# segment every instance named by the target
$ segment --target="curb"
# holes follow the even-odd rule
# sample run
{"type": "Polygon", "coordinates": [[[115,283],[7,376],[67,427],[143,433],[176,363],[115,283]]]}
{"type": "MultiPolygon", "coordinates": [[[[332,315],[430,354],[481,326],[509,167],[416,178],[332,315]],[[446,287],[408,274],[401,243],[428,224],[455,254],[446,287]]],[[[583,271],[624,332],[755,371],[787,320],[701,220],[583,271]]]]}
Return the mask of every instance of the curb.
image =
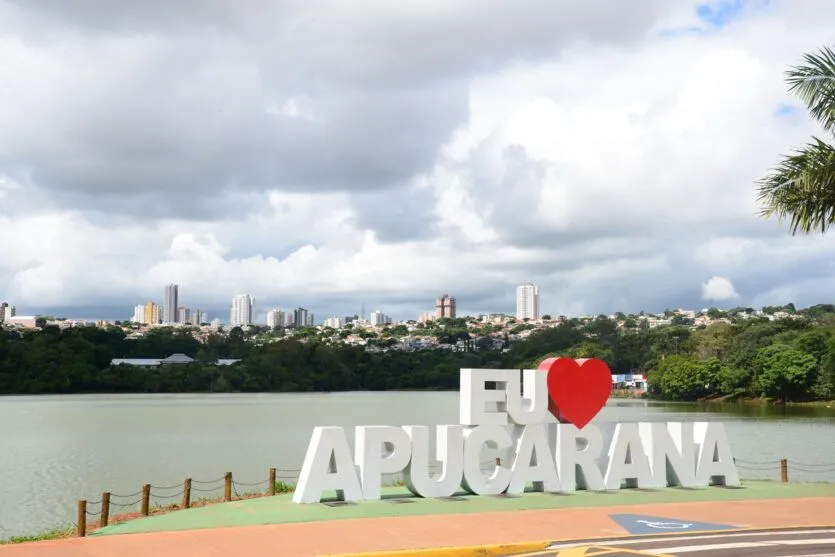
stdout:
{"type": "Polygon", "coordinates": [[[500,544],[458,547],[448,547],[370,552],[339,554],[319,557],[497,557],[502,555],[533,552],[546,550],[549,545],[554,544],[553,540],[544,541],[500,544]]]}
{"type": "MultiPolygon", "coordinates": [[[[449,547],[352,553],[323,555],[318,557],[499,557],[505,555],[524,554],[548,550],[550,546],[561,543],[561,539],[544,541],[457,547],[449,547]]],[[[784,530],[788,531],[795,530],[822,528],[835,528],[835,523],[827,524],[810,524],[799,526],[775,527],[741,527],[733,529],[692,532],[659,533],[636,535],[595,536],[568,540],[564,543],[577,542],[577,545],[618,538],[644,538],[649,541],[653,538],[685,536],[696,534],[727,534],[764,532],[784,530]]]]}

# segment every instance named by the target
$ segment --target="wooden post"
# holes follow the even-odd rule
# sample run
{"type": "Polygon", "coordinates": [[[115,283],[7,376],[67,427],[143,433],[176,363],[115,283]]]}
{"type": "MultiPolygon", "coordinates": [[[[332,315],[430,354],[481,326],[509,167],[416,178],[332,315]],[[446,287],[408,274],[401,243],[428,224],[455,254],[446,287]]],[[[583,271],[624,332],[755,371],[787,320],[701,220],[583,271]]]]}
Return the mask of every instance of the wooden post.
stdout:
{"type": "Polygon", "coordinates": [[[500,457],[496,457],[495,460],[495,465],[497,466],[501,466],[501,459],[500,457]]]}
{"type": "Polygon", "coordinates": [[[224,495],[224,502],[227,502],[231,501],[232,495],[232,472],[228,472],[225,474],[224,495]]]}
{"type": "Polygon", "coordinates": [[[102,495],[101,511],[100,524],[101,527],[106,527],[109,522],[109,514],[110,498],[111,494],[108,492],[104,492],[102,495]]]}
{"type": "Polygon", "coordinates": [[[77,533],[78,537],[86,537],[86,524],[87,502],[86,500],[79,500],[77,507],[77,533]]]}
{"type": "Polygon", "coordinates": [[[274,496],[276,491],[276,468],[270,468],[269,470],[268,483],[268,487],[267,492],[269,496],[274,496]]]}
{"type": "Polygon", "coordinates": [[[184,482],[184,487],[182,505],[182,509],[188,509],[190,506],[191,484],[192,482],[191,478],[186,478],[184,482]]]}
{"type": "Polygon", "coordinates": [[[785,483],[788,482],[788,463],[787,459],[780,459],[780,470],[781,482],[785,483]]]}
{"type": "Polygon", "coordinates": [[[150,499],[151,485],[146,483],[142,488],[141,513],[142,516],[149,516],[149,511],[150,499]]]}

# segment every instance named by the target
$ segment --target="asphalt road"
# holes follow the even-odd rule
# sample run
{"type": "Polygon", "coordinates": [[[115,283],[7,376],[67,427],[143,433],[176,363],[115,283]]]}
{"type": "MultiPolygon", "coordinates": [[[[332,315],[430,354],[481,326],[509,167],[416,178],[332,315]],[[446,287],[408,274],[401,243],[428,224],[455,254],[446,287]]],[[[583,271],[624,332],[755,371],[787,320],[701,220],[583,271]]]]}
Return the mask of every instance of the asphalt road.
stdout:
{"type": "Polygon", "coordinates": [[[512,557],[569,557],[594,556],[623,557],[635,555],[652,555],[659,557],[691,556],[698,557],[835,557],[835,527],[821,528],[801,528],[713,533],[708,532],[665,536],[632,536],[608,539],[554,542],[547,550],[530,553],[516,554],[512,557]]]}

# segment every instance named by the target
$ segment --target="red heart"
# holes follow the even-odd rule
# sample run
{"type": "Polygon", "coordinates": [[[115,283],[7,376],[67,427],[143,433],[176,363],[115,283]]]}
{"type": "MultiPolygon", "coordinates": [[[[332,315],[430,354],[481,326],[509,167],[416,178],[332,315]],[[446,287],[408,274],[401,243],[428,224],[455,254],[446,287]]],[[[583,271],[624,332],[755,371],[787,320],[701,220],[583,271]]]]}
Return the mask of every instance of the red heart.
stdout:
{"type": "Polygon", "coordinates": [[[549,397],[549,409],[559,422],[569,422],[581,429],[595,417],[607,402],[612,390],[612,374],[606,363],[598,359],[574,359],[562,357],[547,358],[539,364],[537,370],[547,372],[547,382],[549,397]]]}

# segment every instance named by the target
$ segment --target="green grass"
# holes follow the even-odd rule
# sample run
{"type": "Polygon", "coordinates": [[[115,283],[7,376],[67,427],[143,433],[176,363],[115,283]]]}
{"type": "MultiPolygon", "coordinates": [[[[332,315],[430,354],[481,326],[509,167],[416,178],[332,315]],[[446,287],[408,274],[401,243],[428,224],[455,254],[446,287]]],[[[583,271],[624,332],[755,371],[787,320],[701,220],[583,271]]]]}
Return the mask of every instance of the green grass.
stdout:
{"type": "Polygon", "coordinates": [[[383,487],[381,500],[334,507],[326,504],[296,505],[289,494],[243,500],[142,518],[111,526],[95,532],[93,536],[149,532],[291,523],[379,517],[460,514],[543,509],[621,506],[638,506],[646,504],[701,502],[716,502],[756,499],[782,499],[802,497],[835,497],[835,484],[786,483],[744,480],[742,489],[727,489],[718,487],[691,489],[674,488],[644,491],[627,489],[617,491],[595,492],[580,491],[564,495],[530,493],[514,498],[480,497],[466,495],[462,492],[456,502],[415,497],[402,487],[383,487]],[[394,499],[399,503],[407,498],[412,504],[392,504],[394,499]]]}
{"type": "Polygon", "coordinates": [[[73,525],[69,527],[57,528],[36,534],[21,536],[12,536],[8,538],[0,538],[0,545],[4,545],[25,543],[49,540],[73,537],[76,533],[76,529],[73,525]]]}

